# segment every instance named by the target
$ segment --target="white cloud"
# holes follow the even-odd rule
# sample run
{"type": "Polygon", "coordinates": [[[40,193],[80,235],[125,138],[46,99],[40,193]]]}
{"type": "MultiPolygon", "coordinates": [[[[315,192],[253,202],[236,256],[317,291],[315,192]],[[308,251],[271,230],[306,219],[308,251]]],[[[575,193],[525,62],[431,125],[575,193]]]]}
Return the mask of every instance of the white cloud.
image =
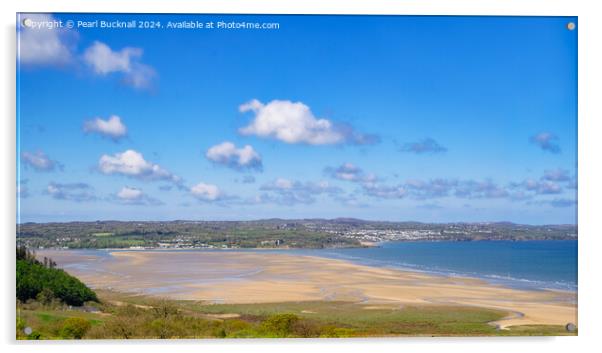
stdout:
{"type": "Polygon", "coordinates": [[[101,173],[109,175],[112,174],[118,174],[134,178],[145,180],[164,180],[176,183],[180,183],[180,178],[156,164],[151,163],[145,160],[142,154],[134,150],[126,150],[126,151],[112,155],[102,155],[98,164],[98,169],[101,173]]]}
{"type": "Polygon", "coordinates": [[[127,128],[122,122],[120,117],[115,115],[111,115],[106,121],[100,118],[95,118],[95,119],[86,121],[83,128],[85,132],[90,133],[98,133],[103,136],[108,137],[116,141],[126,136],[127,134],[127,128]]]}
{"type": "Polygon", "coordinates": [[[144,194],[141,189],[125,186],[127,187],[123,187],[117,194],[117,197],[123,200],[137,200],[144,196],[144,194]]]}
{"type": "Polygon", "coordinates": [[[262,163],[261,156],[256,152],[252,146],[246,145],[241,148],[237,148],[233,143],[226,141],[222,143],[211,147],[206,153],[206,158],[217,164],[222,164],[235,169],[253,169],[262,170],[262,163]]]}
{"type": "Polygon", "coordinates": [[[223,195],[219,188],[215,185],[201,182],[192,187],[190,190],[191,194],[198,199],[204,201],[216,201],[220,199],[223,195]]]}
{"type": "Polygon", "coordinates": [[[59,28],[55,18],[46,14],[29,14],[25,17],[35,24],[35,27],[19,26],[18,45],[18,56],[20,64],[33,66],[73,64],[80,61],[89,66],[95,74],[102,76],[113,74],[121,74],[123,83],[138,89],[150,89],[157,75],[154,68],[141,62],[143,54],[143,49],[135,47],[126,47],[119,50],[114,50],[104,42],[96,41],[85,50],[82,55],[75,55],[75,46],[70,42],[74,42],[78,35],[76,31],[59,28]]]}
{"type": "Polygon", "coordinates": [[[128,47],[124,48],[120,51],[113,51],[107,44],[97,41],[95,41],[84,53],[84,59],[86,63],[90,65],[97,74],[104,75],[115,72],[130,72],[132,69],[132,59],[139,59],[142,55],[143,51],[139,48],[134,48],[128,47]]]}
{"type": "Polygon", "coordinates": [[[29,166],[33,168],[38,171],[52,171],[59,167],[59,170],[62,166],[57,162],[49,158],[44,152],[40,151],[34,153],[25,151],[21,153],[21,159],[25,166],[29,166]]]}
{"type": "Polygon", "coordinates": [[[255,99],[239,106],[239,112],[253,112],[255,116],[252,122],[247,126],[239,129],[240,133],[244,135],[254,135],[266,138],[273,138],[290,144],[303,143],[314,145],[322,145],[348,143],[363,144],[375,143],[378,139],[374,136],[359,134],[348,126],[341,124],[337,125],[329,120],[315,117],[309,107],[301,102],[293,102],[286,100],[273,100],[266,105],[255,99]]]}
{"type": "Polygon", "coordinates": [[[149,88],[156,74],[155,70],[151,67],[140,62],[143,52],[142,48],[127,47],[117,51],[112,50],[108,45],[99,41],[95,41],[91,46],[86,49],[83,55],[84,60],[93,70],[96,74],[104,76],[114,73],[119,73],[123,74],[124,82],[136,88],[149,88]]]}
{"type": "Polygon", "coordinates": [[[145,194],[141,189],[133,187],[125,186],[116,194],[116,198],[120,203],[132,205],[159,205],[163,203],[160,201],[150,197],[145,194]]]}
{"type": "Polygon", "coordinates": [[[260,196],[260,198],[265,202],[273,202],[285,205],[293,205],[298,203],[309,204],[316,201],[316,196],[324,194],[334,196],[338,195],[343,191],[339,188],[331,185],[325,181],[313,182],[309,181],[305,182],[295,181],[284,178],[277,178],[277,179],[260,187],[260,189],[269,192],[260,196]]]}
{"type": "Polygon", "coordinates": [[[51,15],[45,14],[27,14],[26,18],[37,25],[34,27],[19,26],[18,45],[18,57],[21,64],[28,65],[63,65],[71,61],[72,55],[70,45],[67,44],[67,32],[60,28],[53,26],[55,20],[51,15]]]}

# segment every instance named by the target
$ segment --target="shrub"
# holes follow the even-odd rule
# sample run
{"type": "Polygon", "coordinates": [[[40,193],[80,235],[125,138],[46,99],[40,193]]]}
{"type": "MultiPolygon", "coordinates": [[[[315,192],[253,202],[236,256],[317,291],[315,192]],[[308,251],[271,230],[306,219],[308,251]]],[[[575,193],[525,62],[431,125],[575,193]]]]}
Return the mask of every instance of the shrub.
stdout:
{"type": "Polygon", "coordinates": [[[257,331],[252,328],[249,328],[233,332],[228,334],[227,337],[230,338],[254,338],[261,337],[261,336],[257,331]]]}
{"type": "Polygon", "coordinates": [[[111,318],[105,322],[105,328],[106,330],[112,338],[119,338],[128,339],[136,337],[144,337],[143,327],[145,323],[151,320],[146,310],[132,306],[134,305],[126,305],[121,307],[116,307],[111,318]]]}
{"type": "Polygon", "coordinates": [[[335,326],[327,325],[329,326],[324,326],[321,328],[321,332],[319,336],[319,337],[328,338],[337,338],[350,337],[354,336],[354,330],[349,328],[340,328],[335,326]]]}
{"type": "Polygon", "coordinates": [[[71,317],[73,318],[69,318],[63,323],[61,331],[61,336],[64,338],[68,338],[81,339],[88,331],[91,327],[91,323],[86,319],[75,317],[71,317]]]}
{"type": "Polygon", "coordinates": [[[165,299],[161,299],[154,305],[152,309],[153,313],[156,318],[165,319],[170,318],[168,317],[178,316],[180,313],[177,307],[172,303],[165,299]]]}
{"type": "Polygon", "coordinates": [[[310,320],[301,319],[292,324],[291,328],[292,332],[295,337],[301,337],[305,338],[318,337],[320,336],[320,328],[315,322],[310,320]]]}
{"type": "Polygon", "coordinates": [[[237,332],[249,329],[251,326],[248,322],[238,319],[232,319],[224,321],[224,326],[228,336],[230,336],[237,332]]]}
{"type": "Polygon", "coordinates": [[[294,325],[299,319],[296,315],[292,314],[277,314],[272,316],[271,316],[261,324],[261,331],[266,335],[270,337],[287,337],[292,333],[292,329],[294,325]]]}
{"type": "Polygon", "coordinates": [[[38,331],[34,331],[29,335],[25,337],[29,340],[38,340],[42,339],[42,337],[41,333],[37,332],[38,331]]]}
{"type": "Polygon", "coordinates": [[[36,296],[36,300],[42,304],[45,305],[50,305],[55,297],[53,292],[50,288],[46,287],[45,286],[36,296]]]}
{"type": "Polygon", "coordinates": [[[213,335],[218,338],[225,338],[226,336],[226,332],[224,328],[225,327],[219,327],[215,329],[213,335]]]}

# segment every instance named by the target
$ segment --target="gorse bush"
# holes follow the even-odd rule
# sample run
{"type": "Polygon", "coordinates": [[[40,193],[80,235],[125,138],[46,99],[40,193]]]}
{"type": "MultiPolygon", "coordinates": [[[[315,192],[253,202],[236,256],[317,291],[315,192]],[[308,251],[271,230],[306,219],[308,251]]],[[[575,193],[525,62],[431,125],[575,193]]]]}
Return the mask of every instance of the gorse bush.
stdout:
{"type": "Polygon", "coordinates": [[[286,337],[292,334],[294,325],[299,321],[299,317],[293,314],[286,313],[282,314],[278,314],[271,316],[267,319],[261,324],[261,330],[266,336],[281,337],[286,337]]]}
{"type": "Polygon", "coordinates": [[[61,331],[61,336],[64,338],[82,339],[87,332],[88,332],[91,327],[91,323],[87,320],[82,318],[76,317],[72,317],[74,318],[69,318],[64,321],[61,331]]]}
{"type": "Polygon", "coordinates": [[[94,328],[88,335],[92,338],[119,338],[123,339],[140,338],[157,338],[161,339],[178,338],[198,338],[223,337],[223,323],[219,321],[209,320],[199,317],[183,315],[176,307],[165,301],[160,301],[150,308],[142,308],[131,305],[118,306],[110,310],[111,315],[105,320],[103,325],[94,328]]]}

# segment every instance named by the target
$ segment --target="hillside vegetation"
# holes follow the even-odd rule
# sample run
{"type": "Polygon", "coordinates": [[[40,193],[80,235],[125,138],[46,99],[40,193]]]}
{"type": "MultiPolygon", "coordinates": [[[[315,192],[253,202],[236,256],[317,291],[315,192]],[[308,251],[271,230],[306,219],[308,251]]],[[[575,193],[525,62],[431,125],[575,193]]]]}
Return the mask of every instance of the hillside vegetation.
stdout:
{"type": "Polygon", "coordinates": [[[33,253],[23,247],[18,247],[16,253],[16,295],[19,300],[23,302],[34,299],[44,303],[48,303],[55,300],[71,305],[80,306],[89,301],[98,301],[96,294],[78,279],[70,275],[63,270],[56,268],[56,264],[50,259],[45,258],[43,262],[38,261],[33,253]]]}

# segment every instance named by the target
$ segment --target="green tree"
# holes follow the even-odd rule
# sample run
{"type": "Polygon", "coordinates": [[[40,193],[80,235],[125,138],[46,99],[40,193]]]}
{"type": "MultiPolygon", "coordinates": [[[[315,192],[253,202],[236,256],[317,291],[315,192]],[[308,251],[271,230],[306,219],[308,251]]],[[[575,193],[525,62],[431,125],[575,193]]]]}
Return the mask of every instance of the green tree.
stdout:
{"type": "Polygon", "coordinates": [[[16,280],[16,291],[17,297],[20,301],[25,302],[30,299],[41,299],[42,302],[51,301],[54,297],[67,304],[72,305],[80,306],[87,301],[98,301],[96,294],[89,288],[76,278],[68,274],[63,270],[54,268],[56,264],[50,258],[45,261],[48,267],[36,260],[33,253],[22,247],[17,247],[16,280]]]}
{"type": "Polygon", "coordinates": [[[36,300],[42,304],[44,305],[48,305],[52,303],[53,299],[55,298],[54,293],[50,288],[46,287],[45,286],[36,296],[36,300]]]}

